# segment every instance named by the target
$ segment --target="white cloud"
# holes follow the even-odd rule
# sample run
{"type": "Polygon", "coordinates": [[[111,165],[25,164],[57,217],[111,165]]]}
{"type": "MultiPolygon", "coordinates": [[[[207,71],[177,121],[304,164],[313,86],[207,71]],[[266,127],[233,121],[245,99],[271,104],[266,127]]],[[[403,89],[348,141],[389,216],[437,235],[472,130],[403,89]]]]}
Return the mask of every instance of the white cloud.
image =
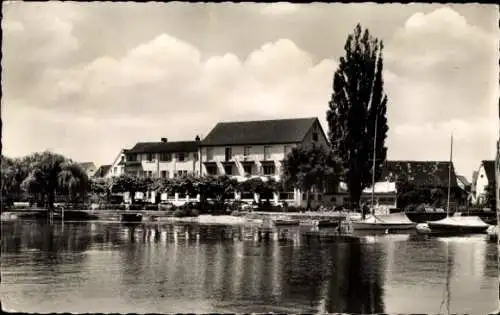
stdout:
{"type": "MultiPolygon", "coordinates": [[[[328,59],[314,65],[310,54],[296,46],[292,41],[285,39],[263,45],[243,60],[230,53],[202,60],[196,47],[166,34],[162,34],[134,48],[121,58],[101,57],[89,63],[65,69],[47,69],[38,86],[33,89],[24,106],[15,107],[9,104],[7,115],[14,117],[8,129],[19,128],[23,120],[36,118],[23,110],[26,106],[37,107],[37,114],[39,127],[29,131],[35,134],[37,129],[50,122],[53,130],[62,130],[64,125],[72,136],[98,137],[100,142],[112,134],[115,142],[123,144],[166,136],[178,140],[194,138],[196,133],[205,134],[220,120],[273,118],[287,116],[324,116],[329,98],[332,74],[336,63],[328,59]],[[133,121],[122,117],[135,117],[133,121]],[[100,130],[107,135],[97,135],[100,130]]],[[[102,152],[96,153],[94,141],[79,141],[79,150],[102,156],[102,152]]],[[[102,151],[112,158],[116,153],[105,146],[102,151]]],[[[8,151],[22,151],[21,147],[17,148],[6,145],[8,151]]],[[[55,133],[52,139],[45,142],[57,142],[55,133]]]]}
{"type": "MultiPolygon", "coordinates": [[[[150,38],[118,57],[109,55],[105,51],[94,60],[69,67],[56,62],[79,47],[72,31],[71,20],[62,15],[52,25],[39,30],[27,18],[10,19],[7,28],[11,34],[9,50],[11,66],[4,69],[8,82],[15,74],[15,69],[21,68],[25,60],[33,59],[44,69],[41,80],[23,85],[20,98],[7,97],[2,100],[3,117],[7,117],[4,142],[6,154],[19,155],[49,147],[83,160],[94,160],[98,163],[109,163],[121,147],[128,147],[139,141],[154,141],[163,136],[173,140],[193,139],[196,134],[206,135],[217,121],[307,116],[318,116],[326,128],[325,115],[332,91],[332,80],[337,64],[332,58],[315,62],[312,54],[285,38],[272,41],[255,48],[245,59],[231,52],[205,57],[193,44],[165,33],[150,38]],[[40,59],[36,59],[36,49],[26,43],[30,38],[51,38],[40,59]],[[16,62],[13,50],[24,47],[16,62]]],[[[457,13],[446,8],[426,14],[418,13],[409,18],[393,39],[386,41],[386,88],[389,98],[389,159],[447,159],[448,124],[455,123],[457,147],[457,162],[464,169],[475,167],[478,161],[489,157],[494,140],[495,120],[490,118],[498,99],[497,59],[492,36],[471,26],[457,13]]],[[[288,13],[298,8],[294,4],[274,4],[267,6],[288,13]]]]}
{"type": "Polygon", "coordinates": [[[295,13],[299,8],[300,7],[298,4],[294,4],[289,2],[278,2],[271,4],[267,4],[263,6],[260,12],[263,14],[270,15],[286,15],[295,13]]]}

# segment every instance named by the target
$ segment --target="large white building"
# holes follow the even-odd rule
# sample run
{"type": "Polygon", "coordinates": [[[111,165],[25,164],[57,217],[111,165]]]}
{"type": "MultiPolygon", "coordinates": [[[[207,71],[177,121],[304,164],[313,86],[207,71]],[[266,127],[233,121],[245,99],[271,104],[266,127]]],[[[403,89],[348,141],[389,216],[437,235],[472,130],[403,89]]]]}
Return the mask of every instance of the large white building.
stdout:
{"type": "Polygon", "coordinates": [[[124,172],[141,177],[148,177],[153,178],[157,177],[168,178],[173,178],[179,176],[190,175],[199,176],[200,172],[198,158],[199,137],[194,141],[186,141],[168,142],[167,138],[162,138],[160,142],[142,142],[138,143],[132,148],[125,153],[124,166],[124,172]]]}
{"type": "MultiPolygon", "coordinates": [[[[290,119],[251,121],[225,122],[218,123],[205,138],[201,143],[199,166],[202,175],[226,175],[236,179],[241,182],[251,178],[260,177],[264,179],[271,177],[280,181],[284,159],[294,146],[320,145],[328,146],[328,141],[319,121],[317,118],[299,118],[297,119],[290,119]]],[[[293,201],[295,205],[302,203],[304,196],[297,189],[293,192],[275,193],[274,201],[281,200],[293,201]]]]}

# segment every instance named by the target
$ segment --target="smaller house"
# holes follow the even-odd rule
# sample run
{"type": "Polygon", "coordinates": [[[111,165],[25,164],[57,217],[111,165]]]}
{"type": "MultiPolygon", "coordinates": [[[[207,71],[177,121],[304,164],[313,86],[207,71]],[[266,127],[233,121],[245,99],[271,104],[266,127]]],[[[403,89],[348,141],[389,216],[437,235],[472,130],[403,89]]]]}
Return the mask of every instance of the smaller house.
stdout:
{"type": "Polygon", "coordinates": [[[173,178],[178,176],[193,175],[199,175],[200,172],[198,159],[199,137],[196,137],[195,141],[183,141],[169,142],[167,138],[161,138],[161,141],[155,142],[139,142],[132,148],[126,152],[125,165],[125,173],[135,175],[141,177],[160,178],[173,178]]]}
{"type": "Polygon", "coordinates": [[[130,150],[126,149],[121,149],[117,156],[115,158],[113,162],[110,167],[109,171],[106,173],[105,177],[118,177],[123,174],[125,173],[126,154],[130,150]]]}
{"type": "Polygon", "coordinates": [[[474,194],[473,199],[473,204],[478,205],[485,205],[487,202],[487,190],[489,185],[496,186],[495,173],[495,160],[483,160],[480,165],[477,171],[477,178],[475,182],[475,186],[473,190],[474,194]]]}
{"type": "Polygon", "coordinates": [[[111,165],[101,165],[97,170],[94,175],[95,178],[102,178],[106,177],[107,174],[111,168],[111,165]]]}
{"type": "Polygon", "coordinates": [[[86,173],[89,178],[94,176],[95,172],[97,171],[97,167],[96,166],[93,162],[82,162],[84,163],[79,163],[79,164],[86,173]]]}

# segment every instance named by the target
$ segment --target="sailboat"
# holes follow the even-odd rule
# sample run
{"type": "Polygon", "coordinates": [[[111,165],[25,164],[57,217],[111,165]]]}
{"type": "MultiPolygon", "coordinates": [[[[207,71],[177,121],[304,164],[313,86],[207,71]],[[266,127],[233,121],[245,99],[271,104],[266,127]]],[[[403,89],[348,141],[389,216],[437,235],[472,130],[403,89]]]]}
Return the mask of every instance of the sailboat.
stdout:
{"type": "Polygon", "coordinates": [[[485,233],[490,226],[477,216],[450,216],[450,204],[451,182],[451,169],[453,153],[453,133],[451,137],[450,162],[448,168],[448,183],[447,206],[447,215],[445,219],[434,221],[429,221],[426,223],[417,224],[417,231],[426,234],[449,234],[454,235],[482,233],[485,233]]]}
{"type": "Polygon", "coordinates": [[[405,230],[414,229],[417,224],[413,222],[407,217],[405,213],[397,213],[382,215],[375,215],[375,208],[374,198],[375,188],[375,176],[377,135],[378,115],[376,115],[375,122],[373,155],[372,176],[371,210],[371,215],[363,220],[350,221],[354,231],[359,230],[383,230],[387,231],[398,230],[405,230]]]}

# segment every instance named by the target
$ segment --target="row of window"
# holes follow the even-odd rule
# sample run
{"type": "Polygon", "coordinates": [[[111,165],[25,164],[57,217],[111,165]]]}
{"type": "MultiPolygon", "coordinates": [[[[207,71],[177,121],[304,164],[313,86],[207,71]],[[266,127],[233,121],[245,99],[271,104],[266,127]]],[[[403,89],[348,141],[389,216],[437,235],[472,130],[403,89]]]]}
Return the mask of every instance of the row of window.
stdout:
{"type": "MultiPolygon", "coordinates": [[[[262,168],[262,173],[265,175],[276,175],[276,169],[275,165],[263,165],[262,168]]],[[[219,175],[217,166],[206,166],[207,173],[210,175],[219,175]]],[[[234,168],[233,165],[225,165],[224,167],[224,171],[225,175],[237,175],[233,173],[234,168]]],[[[243,168],[245,174],[253,175],[252,169],[253,171],[253,169],[251,165],[244,165],[243,168]]]]}
{"type": "MultiPolygon", "coordinates": [[[[156,154],[152,153],[148,153],[144,155],[146,156],[141,155],[133,154],[128,155],[127,160],[130,161],[138,161],[142,160],[151,162],[155,160],[156,159],[162,162],[168,162],[172,161],[172,157],[173,157],[172,153],[160,153],[156,154]]],[[[177,153],[175,154],[176,158],[176,160],[180,162],[184,162],[188,157],[189,159],[189,153],[184,153],[180,152],[182,153],[177,153]]],[[[192,156],[195,161],[199,158],[197,153],[192,153],[192,156]]]]}
{"type": "MultiPolygon", "coordinates": [[[[263,152],[264,160],[271,160],[271,156],[272,148],[271,146],[264,146],[263,148],[263,152]]],[[[233,158],[233,148],[231,147],[226,147],[225,150],[225,161],[231,161],[233,158]]],[[[214,148],[206,148],[206,151],[207,161],[213,161],[214,159],[214,148]]],[[[246,146],[244,147],[243,148],[243,159],[245,160],[249,159],[251,152],[251,146],[246,146]]],[[[285,145],[283,154],[286,156],[291,151],[292,147],[291,145],[285,145]]]]}
{"type": "MultiPolygon", "coordinates": [[[[139,176],[150,178],[152,178],[156,176],[154,174],[157,172],[149,171],[141,171],[140,173],[139,171],[139,176]]],[[[177,177],[186,176],[189,174],[187,170],[179,170],[174,173],[174,177],[177,177]]],[[[160,171],[160,177],[163,178],[169,178],[170,176],[170,172],[168,171],[160,171]]]]}

